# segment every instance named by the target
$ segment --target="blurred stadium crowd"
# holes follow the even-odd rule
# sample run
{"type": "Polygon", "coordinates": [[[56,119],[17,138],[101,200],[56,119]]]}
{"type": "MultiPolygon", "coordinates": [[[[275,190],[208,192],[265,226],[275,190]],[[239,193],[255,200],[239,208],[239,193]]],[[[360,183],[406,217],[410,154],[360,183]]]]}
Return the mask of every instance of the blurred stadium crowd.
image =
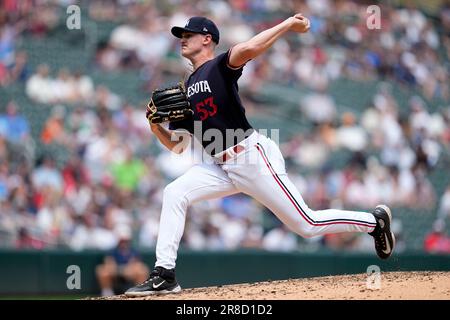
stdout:
{"type": "MultiPolygon", "coordinates": [[[[33,66],[28,61],[33,52],[18,50],[17,43],[24,37],[36,37],[46,41],[61,24],[61,12],[76,1],[32,1],[4,0],[0,7],[0,86],[7,88],[23,82],[26,96],[33,102],[50,106],[52,110],[38,137],[31,134],[31,120],[19,111],[33,106],[20,106],[13,100],[7,101],[0,116],[0,237],[2,246],[20,248],[112,249],[125,228],[133,231],[135,243],[139,248],[153,248],[156,241],[163,188],[166,184],[184,172],[191,164],[189,155],[172,156],[151,135],[144,115],[146,106],[130,103],[126,97],[93,80],[92,74],[131,70],[143,81],[140,90],[148,93],[165,83],[168,75],[182,77],[189,66],[178,55],[178,40],[169,34],[170,26],[183,25],[191,15],[207,15],[215,21],[221,31],[220,52],[296,12],[301,12],[312,20],[311,33],[302,36],[290,35],[275,44],[269,52],[245,67],[239,86],[250,118],[277,106],[267,106],[256,99],[269,81],[289,87],[307,88],[308,92],[298,101],[297,112],[311,127],[288,137],[281,146],[287,161],[289,174],[308,204],[315,209],[334,207],[370,210],[377,204],[433,211],[433,231],[424,242],[427,251],[450,252],[450,238],[445,235],[445,222],[450,213],[450,181],[444,194],[437,193],[429,176],[439,163],[448,161],[450,150],[450,3],[443,1],[435,15],[431,16],[411,5],[398,7],[380,4],[382,15],[382,30],[370,30],[366,28],[367,4],[363,2],[318,0],[296,1],[243,0],[225,1],[140,1],[126,0],[85,2],[86,14],[93,21],[111,21],[116,23],[107,41],[98,42],[86,71],[72,70],[68,61],[67,68],[52,70],[52,62],[42,56],[39,65],[33,66]],[[348,110],[342,112],[328,89],[329,85],[344,78],[359,82],[380,81],[377,91],[361,114],[348,110]],[[60,164],[49,155],[36,153],[37,145],[62,145],[69,160],[60,164]],[[417,93],[408,98],[406,109],[401,109],[390,82],[417,93]],[[353,155],[343,168],[333,167],[333,152],[346,149],[353,155]],[[437,100],[444,103],[435,108],[429,107],[437,100]],[[308,173],[300,174],[298,168],[306,169],[308,173]]],[[[334,235],[305,240],[289,232],[260,205],[242,194],[195,205],[189,210],[182,244],[185,248],[218,250],[245,247],[287,251],[325,247],[372,251],[372,241],[363,235],[334,235]]],[[[394,226],[401,234],[403,225],[398,220],[394,226]]],[[[406,248],[400,235],[399,250],[406,248]]]]}

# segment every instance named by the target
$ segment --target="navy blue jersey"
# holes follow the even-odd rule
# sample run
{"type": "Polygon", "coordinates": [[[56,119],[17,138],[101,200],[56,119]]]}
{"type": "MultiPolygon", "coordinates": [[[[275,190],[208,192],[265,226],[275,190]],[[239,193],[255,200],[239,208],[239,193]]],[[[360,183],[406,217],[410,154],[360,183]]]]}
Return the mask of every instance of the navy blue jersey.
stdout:
{"type": "Polygon", "coordinates": [[[251,133],[252,128],[247,119],[245,114],[245,110],[238,94],[238,86],[237,81],[242,74],[243,66],[233,70],[228,64],[229,51],[219,55],[213,59],[204,63],[191,74],[185,83],[187,92],[188,98],[194,111],[192,118],[181,121],[170,123],[169,129],[173,130],[182,128],[187,130],[192,134],[196,133],[196,138],[200,141],[207,152],[213,155],[222,151],[238,143],[245,138],[251,133]],[[201,137],[197,136],[200,130],[194,130],[194,120],[198,126],[201,122],[201,137]],[[214,141],[218,135],[213,134],[218,130],[221,134],[220,136],[222,141],[214,141]],[[245,134],[233,134],[230,132],[245,132],[245,134]],[[207,147],[214,142],[214,149],[207,147]],[[215,129],[205,134],[209,129],[215,129]]]}
{"type": "Polygon", "coordinates": [[[117,265],[122,266],[128,264],[132,258],[139,258],[138,254],[135,250],[131,248],[122,249],[119,247],[115,247],[117,248],[113,249],[110,255],[112,256],[117,264],[117,265]]]}

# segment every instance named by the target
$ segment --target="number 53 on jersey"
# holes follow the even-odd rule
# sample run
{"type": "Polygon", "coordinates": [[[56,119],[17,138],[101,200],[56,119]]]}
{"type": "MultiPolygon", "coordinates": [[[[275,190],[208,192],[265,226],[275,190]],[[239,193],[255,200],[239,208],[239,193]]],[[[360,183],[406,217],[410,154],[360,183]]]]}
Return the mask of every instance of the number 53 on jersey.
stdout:
{"type": "Polygon", "coordinates": [[[217,105],[215,105],[213,100],[213,96],[207,98],[202,101],[198,102],[195,106],[196,111],[199,115],[201,121],[203,121],[210,117],[214,116],[217,112],[217,105]]]}

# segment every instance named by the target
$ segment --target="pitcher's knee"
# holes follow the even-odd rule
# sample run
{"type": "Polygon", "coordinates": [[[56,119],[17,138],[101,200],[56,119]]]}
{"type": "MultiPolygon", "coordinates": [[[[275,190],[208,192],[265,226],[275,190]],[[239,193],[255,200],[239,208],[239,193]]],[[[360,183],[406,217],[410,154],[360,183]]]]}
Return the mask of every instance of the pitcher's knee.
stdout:
{"type": "Polygon", "coordinates": [[[302,232],[302,236],[305,238],[309,238],[313,237],[317,235],[317,228],[311,225],[307,225],[309,226],[303,228],[302,232]]]}
{"type": "Polygon", "coordinates": [[[185,196],[186,191],[183,187],[176,183],[176,179],[175,181],[169,184],[164,188],[163,195],[163,202],[168,203],[175,203],[184,205],[188,205],[188,200],[185,196]]]}
{"type": "Polygon", "coordinates": [[[310,238],[316,236],[318,231],[316,226],[310,224],[302,221],[301,223],[297,223],[296,227],[294,230],[295,232],[304,238],[310,238]]]}

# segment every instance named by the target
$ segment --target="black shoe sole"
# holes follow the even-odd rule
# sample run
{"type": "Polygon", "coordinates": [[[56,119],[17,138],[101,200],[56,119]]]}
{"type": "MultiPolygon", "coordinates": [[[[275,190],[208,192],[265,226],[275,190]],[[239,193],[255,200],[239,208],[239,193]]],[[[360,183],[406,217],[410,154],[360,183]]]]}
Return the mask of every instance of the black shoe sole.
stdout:
{"type": "Polygon", "coordinates": [[[181,292],[181,287],[178,285],[172,289],[168,290],[156,290],[137,292],[125,292],[125,295],[129,297],[142,297],[154,295],[165,294],[175,294],[181,292]]]}
{"type": "MultiPolygon", "coordinates": [[[[387,237],[386,242],[391,248],[389,249],[391,249],[389,253],[384,252],[382,249],[375,247],[376,249],[377,254],[381,259],[385,259],[389,258],[392,254],[394,250],[395,246],[395,236],[393,232],[391,230],[392,214],[390,208],[385,205],[378,205],[375,209],[379,208],[383,210],[388,216],[388,221],[385,221],[385,228],[383,228],[387,231],[383,231],[383,234],[387,237]]],[[[377,220],[379,217],[375,216],[377,220]]]]}

